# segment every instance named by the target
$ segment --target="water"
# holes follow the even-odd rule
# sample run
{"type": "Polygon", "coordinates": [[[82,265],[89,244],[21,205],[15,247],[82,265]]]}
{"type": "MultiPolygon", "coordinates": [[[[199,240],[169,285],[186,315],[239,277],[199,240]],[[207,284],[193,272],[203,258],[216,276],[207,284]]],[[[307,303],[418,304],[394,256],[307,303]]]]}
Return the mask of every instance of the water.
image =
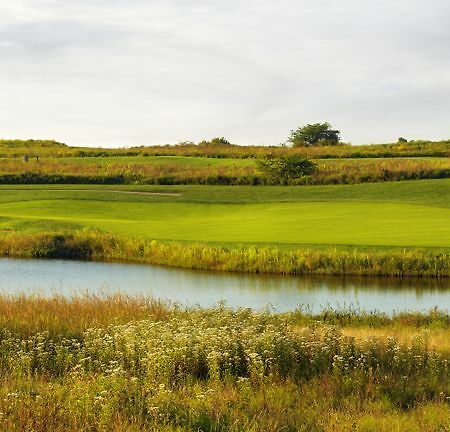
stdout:
{"type": "Polygon", "coordinates": [[[294,277],[200,272],[153,266],[128,264],[81,262],[58,260],[33,260],[0,258],[0,292],[8,294],[38,294],[47,296],[55,294],[70,296],[86,293],[104,295],[120,292],[129,295],[143,295],[179,303],[189,306],[198,305],[204,307],[214,306],[220,301],[225,301],[227,305],[234,308],[239,306],[260,309],[269,306],[280,312],[294,310],[300,306],[307,307],[316,312],[326,307],[340,308],[349,307],[371,310],[376,310],[388,313],[405,310],[426,311],[436,306],[443,310],[450,310],[450,280],[408,280],[336,277],[294,277]]]}

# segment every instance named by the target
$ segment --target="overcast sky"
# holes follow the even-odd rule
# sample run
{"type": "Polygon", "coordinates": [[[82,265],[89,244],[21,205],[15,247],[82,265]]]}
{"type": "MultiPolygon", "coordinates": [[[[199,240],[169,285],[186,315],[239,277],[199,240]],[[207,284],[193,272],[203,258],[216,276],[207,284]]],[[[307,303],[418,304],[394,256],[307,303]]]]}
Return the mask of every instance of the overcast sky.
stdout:
{"type": "Polygon", "coordinates": [[[450,137],[450,2],[445,0],[103,0],[1,0],[0,5],[0,138],[53,138],[73,145],[110,146],[148,145],[223,136],[238,144],[277,144],[285,141],[290,129],[311,122],[328,121],[342,132],[343,139],[351,143],[389,142],[399,137],[441,139],[450,137]]]}

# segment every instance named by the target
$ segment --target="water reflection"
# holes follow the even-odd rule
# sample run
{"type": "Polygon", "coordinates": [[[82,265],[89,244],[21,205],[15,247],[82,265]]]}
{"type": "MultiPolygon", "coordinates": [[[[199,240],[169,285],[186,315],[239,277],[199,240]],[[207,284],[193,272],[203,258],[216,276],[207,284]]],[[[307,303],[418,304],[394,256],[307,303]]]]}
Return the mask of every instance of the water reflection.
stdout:
{"type": "Polygon", "coordinates": [[[80,262],[56,260],[36,260],[8,259],[2,258],[0,262],[0,291],[10,294],[27,293],[74,295],[84,292],[104,295],[115,292],[121,292],[131,295],[145,295],[187,305],[213,306],[223,299],[229,307],[243,306],[258,309],[271,305],[278,311],[294,310],[301,305],[317,311],[324,307],[353,307],[368,310],[377,310],[390,313],[394,310],[410,310],[425,311],[436,306],[443,310],[450,309],[450,280],[370,278],[358,277],[321,277],[315,276],[295,277],[199,272],[161,267],[129,264],[80,262]]]}

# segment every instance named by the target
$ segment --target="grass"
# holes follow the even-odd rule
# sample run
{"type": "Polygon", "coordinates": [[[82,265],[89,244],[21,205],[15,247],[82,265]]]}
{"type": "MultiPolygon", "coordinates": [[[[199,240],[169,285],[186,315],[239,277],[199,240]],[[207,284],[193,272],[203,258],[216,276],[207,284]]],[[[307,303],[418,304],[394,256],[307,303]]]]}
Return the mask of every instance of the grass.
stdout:
{"type": "Polygon", "coordinates": [[[359,431],[439,431],[448,429],[450,386],[448,368],[449,352],[440,345],[434,348],[434,340],[449,346],[450,315],[436,311],[425,314],[405,313],[391,317],[347,311],[326,311],[318,315],[296,312],[284,314],[255,313],[248,310],[231,311],[220,307],[208,310],[175,308],[143,298],[137,299],[117,296],[103,299],[92,297],[74,298],[0,297],[0,402],[1,430],[14,431],[211,431],[359,431]],[[400,326],[403,331],[396,340],[400,326]]]}
{"type": "MultiPolygon", "coordinates": [[[[304,311],[281,314],[243,310],[232,311],[220,306],[209,310],[172,307],[147,298],[109,297],[54,298],[0,296],[0,430],[11,431],[260,431],[449,431],[450,402],[450,316],[443,312],[384,314],[326,310],[316,316],[304,311]]],[[[0,188],[0,255],[134,261],[227,271],[450,277],[450,180],[424,181],[336,186],[297,187],[107,186],[72,185],[4,186],[0,188]]],[[[176,164],[179,169],[251,169],[251,161],[191,159],[140,157],[139,164],[176,164]]],[[[381,161],[369,160],[363,164],[341,160],[328,162],[332,170],[367,170],[384,169],[381,161]]],[[[52,160],[56,167],[92,169],[93,160],[52,160]]],[[[131,159],[98,158],[97,170],[108,170],[113,163],[126,165],[131,159]]],[[[47,151],[74,151],[51,142],[45,144],[47,151]]],[[[414,151],[413,147],[401,149],[394,146],[362,151],[414,151]]],[[[434,151],[446,151],[448,145],[438,144],[434,151]]],[[[433,146],[424,145],[418,152],[433,151],[433,146]]],[[[344,147],[334,150],[337,155],[350,149],[344,147]]],[[[7,151],[16,152],[15,143],[10,143],[7,151]]]]}
{"type": "MultiPolygon", "coordinates": [[[[255,167],[255,159],[216,158],[177,156],[155,156],[151,157],[145,156],[116,156],[114,157],[103,157],[99,158],[93,157],[78,157],[50,158],[39,159],[42,162],[52,164],[60,164],[61,166],[92,165],[100,167],[107,167],[114,164],[121,165],[172,165],[200,167],[225,167],[229,166],[250,167],[255,167]]],[[[441,162],[447,158],[430,158],[430,160],[441,162]]],[[[8,161],[12,162],[16,159],[3,159],[4,162],[8,161]]],[[[30,161],[32,164],[34,161],[30,161]]]]}
{"type": "Polygon", "coordinates": [[[42,230],[47,221],[84,227],[144,238],[149,240],[227,243],[295,245],[308,244],[331,246],[336,245],[400,247],[445,247],[450,245],[450,210],[409,204],[383,203],[283,203],[236,205],[229,204],[145,203],[120,203],[83,201],[81,206],[79,200],[35,200],[31,202],[3,204],[0,210],[1,216],[9,219],[6,225],[14,227],[19,226],[25,221],[36,222],[35,229],[42,230]]]}
{"type": "Polygon", "coordinates": [[[240,159],[262,157],[268,154],[282,155],[295,153],[318,159],[323,158],[359,158],[382,157],[449,157],[450,141],[435,142],[427,141],[411,141],[407,143],[397,143],[373,145],[350,145],[344,144],[336,146],[307,148],[307,147],[294,148],[275,146],[260,146],[256,145],[250,146],[228,145],[196,145],[192,143],[183,143],[179,145],[158,145],[154,146],[112,149],[104,148],[86,148],[72,147],[54,141],[36,140],[0,140],[0,157],[20,157],[25,154],[43,157],[49,156],[54,157],[80,157],[153,156],[181,156],[219,158],[236,158],[240,159]]]}
{"type": "Polygon", "coordinates": [[[320,187],[215,187],[188,186],[166,187],[95,187],[83,186],[84,191],[68,186],[52,187],[0,188],[0,229],[33,232],[69,230],[88,228],[150,240],[187,242],[229,246],[269,245],[291,250],[301,247],[328,249],[333,246],[344,249],[381,250],[405,248],[447,250],[450,246],[450,180],[445,180],[320,187]],[[120,193],[120,191],[175,193],[179,196],[164,196],[120,193]]]}
{"type": "Polygon", "coordinates": [[[21,295],[17,296],[8,296],[2,295],[0,302],[0,328],[25,337],[44,332],[53,338],[69,338],[80,337],[84,331],[92,327],[106,327],[113,324],[125,324],[133,320],[147,319],[164,320],[170,314],[168,306],[158,301],[140,297],[130,297],[119,295],[107,297],[86,296],[68,298],[61,296],[55,296],[51,298],[21,295]]]}
{"type": "Polygon", "coordinates": [[[0,255],[8,256],[42,258],[60,258],[109,261],[107,260],[127,261],[214,271],[266,273],[301,275],[309,274],[332,275],[384,276],[395,277],[450,278],[450,255],[444,252],[396,251],[383,252],[339,251],[335,249],[316,251],[307,250],[283,251],[277,248],[236,247],[232,248],[194,244],[183,244],[178,242],[160,243],[155,240],[148,241],[84,230],[73,233],[50,233],[26,234],[8,233],[0,238],[0,255]]]}
{"type": "MultiPolygon", "coordinates": [[[[0,184],[65,184],[69,183],[88,184],[184,184],[247,185],[269,184],[276,180],[265,177],[257,168],[256,159],[190,157],[180,156],[149,156],[109,157],[66,157],[31,159],[26,164],[20,158],[0,158],[0,184]]],[[[345,184],[441,178],[450,178],[450,162],[448,158],[414,158],[391,158],[349,159],[316,159],[318,170],[312,174],[299,179],[291,180],[291,184],[345,184]]]]}

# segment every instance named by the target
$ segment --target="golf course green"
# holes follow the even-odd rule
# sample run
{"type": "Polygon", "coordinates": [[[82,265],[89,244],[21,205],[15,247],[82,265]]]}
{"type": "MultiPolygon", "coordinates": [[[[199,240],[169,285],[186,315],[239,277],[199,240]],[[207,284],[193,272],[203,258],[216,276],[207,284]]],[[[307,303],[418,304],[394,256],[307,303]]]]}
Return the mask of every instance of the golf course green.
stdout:
{"type": "Polygon", "coordinates": [[[92,228],[117,234],[164,241],[179,241],[224,244],[264,244],[290,248],[303,245],[313,247],[404,248],[450,248],[450,180],[430,180],[424,181],[341,186],[287,187],[138,186],[52,186],[0,187],[0,229],[26,232],[68,230],[92,228]]]}

